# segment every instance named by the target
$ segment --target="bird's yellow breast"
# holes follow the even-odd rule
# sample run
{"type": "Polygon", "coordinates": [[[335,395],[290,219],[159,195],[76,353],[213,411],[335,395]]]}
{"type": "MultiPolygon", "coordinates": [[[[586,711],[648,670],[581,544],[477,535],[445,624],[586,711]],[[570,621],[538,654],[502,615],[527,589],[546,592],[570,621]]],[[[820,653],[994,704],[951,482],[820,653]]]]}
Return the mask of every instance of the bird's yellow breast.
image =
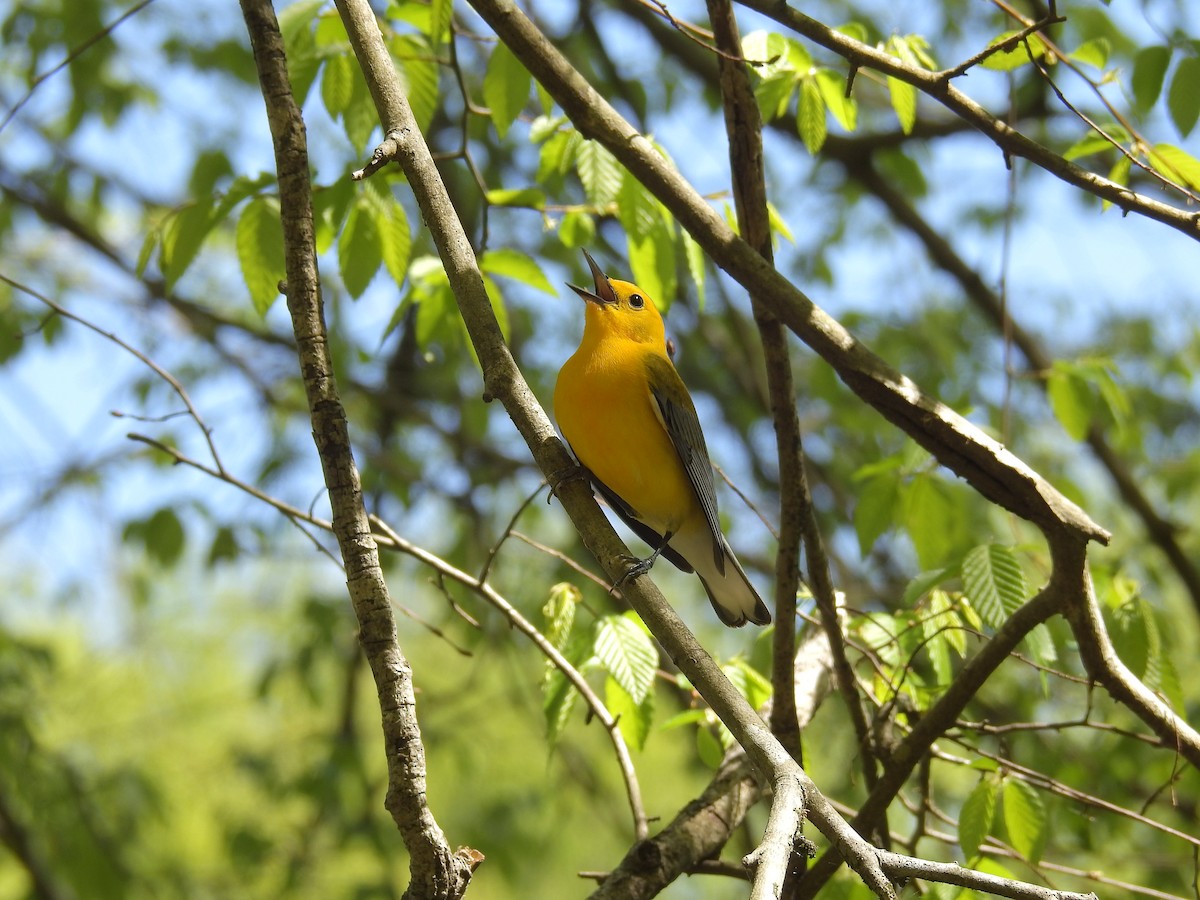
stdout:
{"type": "Polygon", "coordinates": [[[555,414],[561,431],[582,464],[635,511],[636,516],[660,533],[677,530],[686,519],[700,512],[696,497],[668,434],[656,413],[648,379],[647,354],[654,352],[645,345],[618,340],[585,341],[560,371],[554,397],[555,414]]]}

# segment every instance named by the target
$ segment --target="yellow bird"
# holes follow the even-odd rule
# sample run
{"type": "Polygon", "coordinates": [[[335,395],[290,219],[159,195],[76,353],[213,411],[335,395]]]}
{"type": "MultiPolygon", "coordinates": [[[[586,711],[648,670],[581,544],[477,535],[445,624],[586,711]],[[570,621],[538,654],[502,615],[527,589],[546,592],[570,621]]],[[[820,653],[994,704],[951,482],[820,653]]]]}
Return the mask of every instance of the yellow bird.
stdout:
{"type": "Polygon", "coordinates": [[[738,627],[749,621],[763,626],[772,619],[720,530],[712,469],[692,398],[667,354],[663,321],[651,298],[633,284],[608,278],[584,250],[594,281],[594,292],[568,284],[585,302],[585,328],[580,347],[560,369],[553,404],[561,431],[599,493],[635,533],[655,549],[651,556],[631,569],[630,576],[647,572],[660,554],[684,571],[697,573],[719,618],[727,626],[738,627]]]}

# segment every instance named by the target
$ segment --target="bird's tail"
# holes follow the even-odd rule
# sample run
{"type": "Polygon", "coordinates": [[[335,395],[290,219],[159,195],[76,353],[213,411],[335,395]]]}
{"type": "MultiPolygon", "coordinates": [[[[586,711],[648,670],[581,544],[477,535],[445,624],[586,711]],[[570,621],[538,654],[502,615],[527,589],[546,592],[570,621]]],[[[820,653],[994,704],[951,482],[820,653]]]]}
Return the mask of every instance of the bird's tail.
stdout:
{"type": "Polygon", "coordinates": [[[724,574],[713,565],[696,565],[696,570],[717,615],[724,624],[731,627],[741,627],[748,621],[757,625],[768,625],[771,621],[770,612],[750,582],[728,543],[721,535],[720,542],[725,558],[724,574]]]}

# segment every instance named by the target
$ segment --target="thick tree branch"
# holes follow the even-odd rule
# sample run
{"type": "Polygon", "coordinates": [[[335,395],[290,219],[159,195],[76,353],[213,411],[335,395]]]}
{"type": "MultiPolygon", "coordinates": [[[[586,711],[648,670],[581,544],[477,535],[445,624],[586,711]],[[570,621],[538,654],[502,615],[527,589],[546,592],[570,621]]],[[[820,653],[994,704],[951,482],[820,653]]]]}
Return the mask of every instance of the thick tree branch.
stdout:
{"type": "MultiPolygon", "coordinates": [[[[775,564],[775,595],[776,625],[773,637],[773,692],[776,698],[770,721],[774,733],[793,756],[802,763],[800,733],[796,718],[793,684],[796,631],[796,599],[800,584],[800,540],[805,521],[813,519],[812,503],[807,484],[786,330],[753,293],[751,302],[763,350],[770,408],[775,431],[779,471],[780,510],[778,547],[775,564]]],[[[708,9],[718,51],[718,62],[735,206],[740,233],[764,259],[774,264],[763,163],[762,124],[746,65],[737,61],[741,40],[729,0],[708,0],[708,9]]],[[[816,533],[815,522],[808,533],[816,533]]]]}
{"type": "Polygon", "coordinates": [[[952,84],[955,71],[932,72],[907,64],[881,50],[862,43],[788,6],[784,0],[739,0],[743,5],[806,37],[846,59],[853,68],[870,68],[910,84],[939,102],[990,139],[1008,156],[1023,157],[1065,182],[1112,203],[1126,212],[1135,212],[1176,229],[1194,239],[1200,240],[1200,212],[1188,212],[1146,196],[1076,165],[992,115],[952,84]]]}
{"type": "Polygon", "coordinates": [[[399,646],[395,620],[363,502],[361,487],[351,448],[345,411],[339,399],[329,353],[316,260],[309,164],[304,124],[290,87],[282,37],[270,0],[241,0],[275,147],[284,237],[288,301],[313,428],[331,504],[333,529],[341,550],[350,596],[359,624],[359,640],[369,662],[379,695],[388,771],[387,806],[399,828],[410,855],[411,880],[406,897],[452,900],[461,897],[480,858],[471,851],[452,853],[427,804],[425,756],[416,715],[411,669],[399,646]]]}
{"type": "Polygon", "coordinates": [[[892,369],[781,275],[727,225],[716,211],[677,173],[648,140],[634,131],[510,0],[473,0],[473,6],[554,98],[583,134],[599,141],[670,210],[712,259],[750,292],[761,296],[772,312],[830,364],[851,389],[991,501],[1038,525],[1044,531],[1065,530],[1105,542],[1109,533],[1089,519],[1085,513],[1008,450],[952,410],[924,393],[909,379],[892,369]]]}
{"type": "MultiPolygon", "coordinates": [[[[1035,371],[1041,373],[1049,372],[1053,365],[1053,358],[1036,338],[1011,319],[1011,315],[999,298],[958,254],[948,240],[936,231],[904,196],[878,172],[867,155],[858,154],[841,158],[835,148],[831,154],[840,159],[849,174],[862,184],[885,205],[894,218],[920,240],[932,260],[956,279],[968,298],[996,329],[1008,335],[1035,371]]],[[[1189,593],[1194,607],[1200,613],[1200,570],[1178,540],[1179,526],[1160,515],[1133,476],[1128,466],[1111,446],[1100,427],[1093,425],[1088,431],[1085,440],[1112,479],[1120,496],[1140,518],[1151,540],[1162,551],[1189,593]]],[[[1043,389],[1047,382],[1038,380],[1043,389]]]]}

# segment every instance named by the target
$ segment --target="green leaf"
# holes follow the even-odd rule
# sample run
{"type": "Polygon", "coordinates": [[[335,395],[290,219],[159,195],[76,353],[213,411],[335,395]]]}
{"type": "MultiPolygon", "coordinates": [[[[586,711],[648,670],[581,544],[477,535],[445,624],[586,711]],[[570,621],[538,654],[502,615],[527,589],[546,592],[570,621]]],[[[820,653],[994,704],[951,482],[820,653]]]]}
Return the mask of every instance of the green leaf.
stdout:
{"type": "Polygon", "coordinates": [[[1154,146],[1148,160],[1151,166],[1171,180],[1194,190],[1200,190],[1200,161],[1176,146],[1161,143],[1154,146]]]}
{"type": "Polygon", "coordinates": [[[322,63],[313,32],[313,20],[325,0],[301,0],[282,8],[277,16],[284,41],[289,79],[297,103],[303,105],[322,63]]]}
{"type": "Polygon", "coordinates": [[[397,71],[419,128],[426,133],[439,105],[439,86],[440,68],[427,37],[420,35],[394,35],[388,42],[389,50],[397,66],[397,71]]]}
{"type": "Polygon", "coordinates": [[[965,653],[966,645],[961,621],[945,591],[935,590],[930,593],[928,607],[921,611],[921,623],[928,653],[939,685],[948,685],[952,678],[952,673],[949,652],[953,648],[961,658],[965,653]]]}
{"type": "Polygon", "coordinates": [[[527,255],[509,247],[487,251],[481,256],[479,262],[482,270],[493,275],[511,278],[550,295],[557,295],[556,291],[535,261],[527,255]]]}
{"type": "Polygon", "coordinates": [[[823,100],[836,121],[848,132],[852,132],[856,129],[857,115],[857,104],[853,97],[846,96],[847,76],[831,69],[818,69],[814,75],[823,100]]]}
{"type": "Polygon", "coordinates": [[[1187,137],[1194,127],[1200,114],[1200,57],[1186,56],[1181,59],[1176,67],[1168,93],[1167,104],[1170,115],[1181,136],[1187,137]]]}
{"type": "Polygon", "coordinates": [[[1044,845],[1047,819],[1045,806],[1038,792],[1029,784],[1016,778],[1006,778],[1004,782],[1003,799],[1003,814],[1005,826],[1010,843],[1026,860],[1036,863],[1040,857],[1044,845]]]}
{"type": "Polygon", "coordinates": [[[357,154],[362,155],[371,136],[379,123],[377,111],[365,80],[356,67],[353,82],[353,89],[350,100],[343,112],[342,119],[346,134],[357,154]]]}
{"type": "MultiPolygon", "coordinates": [[[[546,724],[548,744],[553,747],[562,733],[579,696],[578,691],[558,667],[548,663],[542,685],[543,695],[543,713],[546,724]]],[[[559,648],[565,658],[576,670],[582,672],[594,665],[591,649],[591,637],[589,632],[573,632],[566,641],[565,646],[559,648]]]]}
{"type": "Polygon", "coordinates": [[[627,234],[637,238],[643,238],[662,222],[662,214],[658,203],[652,194],[628,172],[624,170],[621,185],[617,198],[618,216],[627,234]]]}
{"type": "Polygon", "coordinates": [[[688,273],[696,289],[698,310],[703,311],[705,304],[705,256],[703,250],[687,231],[681,230],[681,236],[688,273]]]}
{"type": "Polygon", "coordinates": [[[278,283],[286,278],[283,237],[279,204],[275,198],[259,197],[250,201],[243,210],[236,227],[235,242],[242,273],[257,312],[264,316],[279,293],[278,283]]]}
{"type": "Polygon", "coordinates": [[[615,202],[621,186],[623,170],[609,151],[596,141],[586,140],[580,144],[576,153],[575,164],[589,202],[593,205],[602,207],[615,202]]]}
{"type": "Polygon", "coordinates": [[[962,575],[965,591],[985,622],[993,627],[999,627],[1025,600],[1027,592],[1024,576],[1017,559],[1009,547],[997,544],[986,544],[974,548],[965,555],[962,564],[962,575]]]}
{"type": "Polygon", "coordinates": [[[1090,66],[1102,71],[1107,64],[1111,48],[1111,43],[1107,38],[1099,37],[1088,40],[1073,52],[1069,54],[1069,58],[1079,63],[1090,66]]]}
{"type": "Polygon", "coordinates": [[[911,134],[915,124],[916,116],[917,93],[914,86],[891,76],[887,76],[887,84],[892,105],[904,134],[911,134]]]}
{"type": "Polygon", "coordinates": [[[722,666],[722,671],[733,685],[746,699],[753,708],[759,709],[771,698],[773,691],[771,682],[743,658],[738,657],[728,664],[722,666]]]}
{"type": "Polygon", "coordinates": [[[186,535],[181,521],[175,511],[169,507],[162,507],[145,520],[130,523],[124,530],[124,538],[137,540],[145,546],[148,555],[154,562],[167,567],[175,565],[182,557],[186,542],[186,535]]]}
{"type": "Polygon", "coordinates": [[[725,755],[725,751],[720,742],[714,734],[711,728],[705,727],[699,727],[696,734],[697,751],[702,763],[714,770],[719,768],[725,755]]]}
{"type": "Polygon", "coordinates": [[[370,203],[361,196],[351,210],[338,240],[338,257],[340,274],[348,292],[355,298],[361,296],[381,266],[383,259],[382,244],[377,222],[370,203]]]}
{"type": "Polygon", "coordinates": [[[489,189],[485,195],[488,203],[497,206],[528,208],[544,210],[547,195],[539,188],[513,188],[511,189],[489,189]]]}
{"type": "Polygon", "coordinates": [[[980,846],[991,831],[995,813],[999,783],[994,775],[985,775],[967,797],[960,812],[958,832],[959,842],[967,859],[976,858],[980,846]]]}
{"type": "Polygon", "coordinates": [[[497,43],[488,62],[483,83],[483,95],[499,137],[504,138],[512,123],[518,118],[529,96],[532,77],[505,43],[497,43]]]}
{"type": "Polygon", "coordinates": [[[605,705],[611,715],[617,718],[618,726],[628,745],[638,751],[643,750],[652,725],[654,712],[654,691],[648,691],[640,703],[634,702],[632,697],[615,678],[609,676],[605,682],[605,705]]]}
{"type": "Polygon", "coordinates": [[[781,236],[792,244],[796,243],[794,237],[786,222],[780,214],[774,204],[768,201],[767,205],[768,219],[769,225],[772,233],[781,236]]]}
{"type": "Polygon", "coordinates": [[[336,121],[345,113],[353,98],[357,68],[354,58],[349,54],[339,54],[329,57],[326,61],[322,72],[321,87],[322,101],[331,118],[336,121]]]}
{"type": "Polygon", "coordinates": [[[160,265],[168,290],[172,289],[194,260],[207,236],[216,223],[211,213],[211,207],[206,203],[186,206],[175,213],[165,228],[160,253],[160,265]]]}
{"type": "Polygon", "coordinates": [[[559,234],[564,246],[573,249],[589,246],[593,242],[596,232],[594,219],[590,214],[579,212],[569,212],[563,218],[559,227],[559,234]]]}
{"type": "Polygon", "coordinates": [[[383,261],[389,273],[399,286],[405,279],[409,262],[412,243],[412,237],[404,208],[393,196],[380,201],[376,208],[376,224],[378,229],[383,261]]]}
{"type": "Polygon", "coordinates": [[[630,618],[624,615],[612,615],[601,618],[596,624],[593,645],[593,653],[603,667],[629,694],[636,704],[643,703],[652,686],[658,659],[653,643],[643,630],[630,618]]]}
{"type": "Polygon", "coordinates": [[[542,610],[547,622],[545,633],[547,638],[554,647],[560,650],[564,648],[571,633],[577,608],[582,599],[582,593],[577,586],[567,582],[560,582],[551,587],[547,601],[542,610]]]}
{"type": "Polygon", "coordinates": [[[786,112],[792,95],[800,81],[797,75],[790,72],[782,72],[759,82],[755,87],[755,94],[761,114],[765,122],[770,122],[783,116],[786,112]]]}
{"type": "Polygon", "coordinates": [[[675,250],[672,230],[660,219],[660,223],[641,238],[627,234],[627,247],[632,280],[650,296],[661,314],[666,314],[674,300],[676,292],[675,250]]]}
{"type": "Polygon", "coordinates": [[[1047,377],[1047,391],[1052,410],[1060,423],[1071,437],[1076,440],[1083,440],[1087,435],[1092,423],[1096,404],[1095,394],[1085,380],[1074,369],[1057,362],[1047,377]]]}
{"type": "Polygon", "coordinates": [[[1074,160],[1098,153],[1113,149],[1113,144],[1104,136],[1094,131],[1088,131],[1062,155],[1068,160],[1074,160]]]}
{"type": "Polygon", "coordinates": [[[825,105],[819,88],[814,78],[806,76],[801,83],[799,104],[797,116],[797,128],[802,140],[810,154],[815,156],[824,144],[827,136],[825,105]]]}
{"type": "Polygon", "coordinates": [[[869,555],[879,537],[896,524],[899,504],[899,481],[895,473],[883,473],[865,481],[858,489],[853,518],[859,544],[860,554],[864,559],[869,555]]]}
{"type": "MultiPolygon", "coordinates": [[[[1047,47],[1038,34],[1031,34],[1024,40],[1015,41],[1010,47],[992,54],[982,64],[983,68],[998,71],[1010,71],[1031,62],[1030,51],[1033,59],[1045,58],[1047,47]]],[[[1020,32],[1008,31],[990,41],[989,46],[996,46],[1010,40],[1020,32]]]]}
{"type": "Polygon", "coordinates": [[[1132,84],[1135,103],[1139,111],[1144,115],[1152,108],[1160,96],[1165,74],[1171,58],[1171,49],[1165,46],[1150,46],[1141,49],[1134,58],[1132,84]]]}
{"type": "MultiPolygon", "coordinates": [[[[1132,164],[1132,159],[1126,155],[1122,155],[1117,160],[1109,171],[1108,177],[1111,182],[1127,187],[1132,164]]],[[[1102,210],[1108,209],[1113,203],[1107,199],[1102,202],[1102,210]]]]}
{"type": "Polygon", "coordinates": [[[945,564],[948,558],[960,544],[964,532],[965,516],[962,490],[931,472],[919,472],[902,491],[902,512],[905,529],[913,543],[921,568],[932,569],[945,564]]]}

